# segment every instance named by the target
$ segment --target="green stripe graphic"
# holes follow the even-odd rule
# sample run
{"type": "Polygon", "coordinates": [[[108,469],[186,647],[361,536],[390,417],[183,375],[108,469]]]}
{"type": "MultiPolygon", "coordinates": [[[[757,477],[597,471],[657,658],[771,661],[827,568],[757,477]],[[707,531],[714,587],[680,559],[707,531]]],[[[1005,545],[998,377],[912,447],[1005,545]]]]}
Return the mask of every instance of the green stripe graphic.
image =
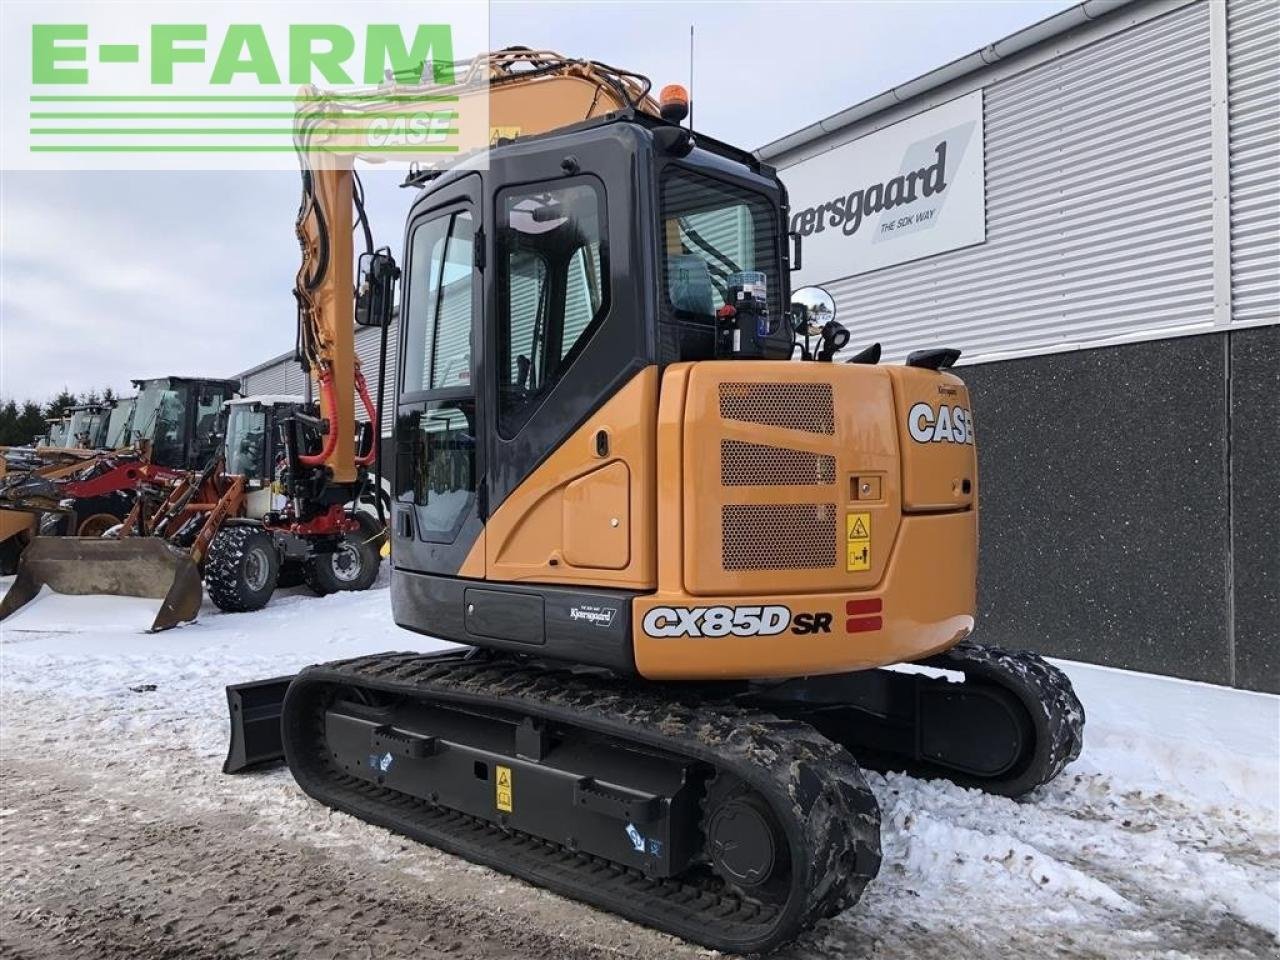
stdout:
{"type": "Polygon", "coordinates": [[[116,102],[314,102],[331,103],[336,100],[352,102],[360,101],[381,102],[458,102],[459,96],[412,94],[391,95],[379,94],[352,95],[346,96],[324,96],[312,97],[257,95],[33,95],[30,102],[78,102],[82,103],[97,102],[109,103],[116,102]]]}
{"type": "MultiPolygon", "coordinates": [[[[141,135],[145,136],[190,135],[216,136],[221,135],[293,135],[313,132],[305,128],[190,128],[170,127],[148,128],[98,128],[71,127],[67,128],[30,128],[29,133],[33,135],[141,135]]],[[[388,132],[369,128],[344,128],[334,131],[334,135],[344,136],[349,135],[388,132]]],[[[456,127],[429,131],[433,135],[446,135],[459,133],[456,127]]]]}
{"type": "MultiPolygon", "coordinates": [[[[154,111],[123,112],[95,111],[85,112],[35,111],[29,114],[31,119],[144,119],[180,119],[207,120],[240,119],[244,120],[263,119],[296,119],[296,112],[176,112],[154,111]]],[[[360,111],[347,114],[337,114],[338,119],[395,119],[418,115],[408,115],[402,112],[381,113],[360,111]]],[[[430,111],[429,116],[445,119],[454,119],[459,116],[458,111],[430,111]]]]}
{"type": "MultiPolygon", "coordinates": [[[[158,145],[140,144],[128,145],[116,144],[112,145],[32,145],[29,150],[34,153],[75,152],[149,152],[153,153],[172,152],[209,152],[213,153],[246,152],[295,152],[296,148],[291,145],[158,145]]],[[[440,146],[384,145],[380,146],[369,146],[309,147],[308,152],[355,153],[363,154],[384,153],[459,153],[459,146],[440,146]]]]}

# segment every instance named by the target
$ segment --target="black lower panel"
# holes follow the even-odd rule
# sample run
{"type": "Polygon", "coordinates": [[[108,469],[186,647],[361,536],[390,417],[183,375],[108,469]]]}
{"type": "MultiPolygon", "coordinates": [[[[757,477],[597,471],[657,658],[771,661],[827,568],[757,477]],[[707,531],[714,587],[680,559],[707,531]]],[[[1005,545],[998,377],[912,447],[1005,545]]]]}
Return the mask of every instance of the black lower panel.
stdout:
{"type": "Polygon", "coordinates": [[[397,624],[409,630],[463,644],[511,652],[531,653],[557,660],[603,667],[626,674],[635,674],[631,627],[631,592],[587,587],[510,585],[417,573],[397,569],[392,579],[393,616],[397,624]]]}

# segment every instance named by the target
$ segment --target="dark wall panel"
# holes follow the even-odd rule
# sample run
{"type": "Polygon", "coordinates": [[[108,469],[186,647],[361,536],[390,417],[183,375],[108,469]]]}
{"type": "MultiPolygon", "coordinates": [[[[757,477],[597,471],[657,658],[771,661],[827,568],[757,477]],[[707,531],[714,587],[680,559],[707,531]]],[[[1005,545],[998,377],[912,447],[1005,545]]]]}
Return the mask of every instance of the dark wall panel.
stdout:
{"type": "Polygon", "coordinates": [[[1226,467],[1227,447],[1226,334],[1174,339],[998,362],[959,369],[972,390],[980,461],[981,531],[978,640],[1020,646],[1064,657],[1218,683],[1231,683],[1228,582],[1230,556],[1226,467]]]}
{"type": "Polygon", "coordinates": [[[1231,449],[1234,606],[1234,644],[1237,684],[1248,689],[1280,692],[1280,325],[1231,333],[1231,449]]]}

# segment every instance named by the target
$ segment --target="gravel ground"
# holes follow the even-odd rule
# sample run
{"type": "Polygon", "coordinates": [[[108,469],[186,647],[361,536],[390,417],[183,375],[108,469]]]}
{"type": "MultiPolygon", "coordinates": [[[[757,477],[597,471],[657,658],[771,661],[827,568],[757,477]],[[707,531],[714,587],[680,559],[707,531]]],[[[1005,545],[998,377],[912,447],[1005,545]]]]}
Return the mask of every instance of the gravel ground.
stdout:
{"type": "MultiPolygon", "coordinates": [[[[88,624],[5,630],[0,647],[0,958],[452,958],[548,960],[695,958],[713,954],[323,809],[302,795],[283,769],[227,778],[219,770],[226,738],[224,683],[290,672],[304,663],[379,649],[430,646],[390,625],[382,588],[365,595],[318,599],[286,594],[259,615],[232,617],[206,611],[199,624],[156,636],[138,635],[126,608],[96,609],[88,624]]],[[[1226,748],[1207,733],[1185,741],[1159,711],[1187,714],[1178,697],[1253,730],[1280,716],[1275,699],[1232,694],[1228,711],[1213,702],[1221,690],[1075,670],[1090,718],[1085,755],[1056,781],[1021,803],[900,776],[870,777],[884,811],[884,868],[859,905],[779,954],[788,960],[980,956],[1179,957],[1274,957],[1280,947],[1280,859],[1272,741],[1226,732],[1226,748]]]]}

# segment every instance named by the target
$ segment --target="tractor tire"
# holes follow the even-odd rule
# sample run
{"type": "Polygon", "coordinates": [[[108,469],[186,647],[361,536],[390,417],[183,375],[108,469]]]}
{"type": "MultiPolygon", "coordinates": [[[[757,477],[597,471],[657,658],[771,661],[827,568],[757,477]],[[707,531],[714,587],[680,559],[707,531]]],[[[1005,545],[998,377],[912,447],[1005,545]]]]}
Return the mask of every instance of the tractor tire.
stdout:
{"type": "Polygon", "coordinates": [[[69,517],[65,531],[68,535],[82,537],[100,537],[110,528],[120,524],[131,511],[136,497],[132,491],[118,491],[108,494],[77,499],[74,503],[74,514],[69,517]]]}
{"type": "Polygon", "coordinates": [[[277,589],[292,588],[302,586],[306,583],[304,566],[303,562],[286,560],[281,566],[277,580],[277,589]]]}
{"type": "Polygon", "coordinates": [[[304,569],[305,582],[312,591],[322,596],[341,591],[361,591],[369,588],[377,578],[381,562],[380,546],[383,536],[376,522],[360,512],[356,518],[361,527],[358,531],[346,534],[337,549],[331,553],[315,554],[306,562],[304,569]]]}
{"type": "Polygon", "coordinates": [[[80,520],[75,535],[79,537],[102,537],[111,529],[118,526],[123,522],[123,518],[110,513],[97,513],[80,520]]]}
{"type": "Polygon", "coordinates": [[[27,542],[24,536],[16,534],[0,543],[0,576],[10,576],[16,574],[22,552],[27,542]]]}
{"type": "Polygon", "coordinates": [[[261,528],[249,526],[224,526],[215,536],[209,546],[205,564],[205,585],[210,598],[219,609],[226,612],[248,612],[260,609],[268,603],[277,585],[280,568],[280,558],[272,536],[261,528]]]}

